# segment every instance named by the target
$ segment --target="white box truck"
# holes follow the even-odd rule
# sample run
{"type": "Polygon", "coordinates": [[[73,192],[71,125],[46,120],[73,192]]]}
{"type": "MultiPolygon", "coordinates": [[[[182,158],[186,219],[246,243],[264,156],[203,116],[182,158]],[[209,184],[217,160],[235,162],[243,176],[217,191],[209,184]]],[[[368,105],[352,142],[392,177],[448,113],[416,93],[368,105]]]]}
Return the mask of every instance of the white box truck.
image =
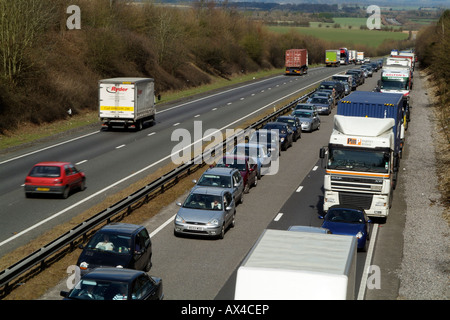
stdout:
{"type": "Polygon", "coordinates": [[[154,83],[154,79],[150,78],[112,78],[99,80],[99,119],[103,122],[102,126],[105,128],[110,128],[114,126],[121,126],[127,128],[132,128],[138,130],[142,129],[144,122],[150,120],[154,121],[156,113],[155,102],[154,83]]]}
{"type": "Polygon", "coordinates": [[[235,291],[235,300],[355,300],[356,257],[357,247],[357,237],[331,234],[277,230],[266,229],[257,241],[238,269],[237,273],[235,291]]]}

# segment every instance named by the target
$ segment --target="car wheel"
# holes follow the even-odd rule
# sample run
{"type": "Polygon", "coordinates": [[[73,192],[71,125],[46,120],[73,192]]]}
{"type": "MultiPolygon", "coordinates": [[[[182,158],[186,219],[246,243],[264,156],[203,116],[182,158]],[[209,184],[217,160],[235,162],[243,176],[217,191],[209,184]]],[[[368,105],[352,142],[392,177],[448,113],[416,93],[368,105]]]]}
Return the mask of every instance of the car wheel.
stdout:
{"type": "Polygon", "coordinates": [[[252,186],[252,187],[256,187],[258,182],[258,179],[256,175],[252,186]]]}
{"type": "Polygon", "coordinates": [[[225,229],[225,224],[223,224],[221,230],[220,234],[218,236],[219,239],[224,239],[225,229]]]}
{"type": "Polygon", "coordinates": [[[152,255],[150,255],[149,260],[145,268],[145,272],[149,272],[152,266],[152,264],[151,259],[152,255]]]}
{"type": "Polygon", "coordinates": [[[241,195],[240,199],[239,200],[239,204],[242,204],[244,201],[244,191],[241,195]]]}
{"type": "Polygon", "coordinates": [[[230,228],[234,228],[235,226],[235,211],[233,214],[232,220],[230,224],[230,228]]]}
{"type": "Polygon", "coordinates": [[[244,193],[249,193],[250,187],[249,183],[247,182],[244,187],[244,193]]]}
{"type": "Polygon", "coordinates": [[[86,181],[87,180],[83,179],[80,185],[80,190],[83,191],[86,189],[86,181]]]}
{"type": "Polygon", "coordinates": [[[65,199],[67,199],[69,195],[70,189],[70,187],[69,186],[65,186],[65,188],[62,194],[62,197],[65,199]]]}

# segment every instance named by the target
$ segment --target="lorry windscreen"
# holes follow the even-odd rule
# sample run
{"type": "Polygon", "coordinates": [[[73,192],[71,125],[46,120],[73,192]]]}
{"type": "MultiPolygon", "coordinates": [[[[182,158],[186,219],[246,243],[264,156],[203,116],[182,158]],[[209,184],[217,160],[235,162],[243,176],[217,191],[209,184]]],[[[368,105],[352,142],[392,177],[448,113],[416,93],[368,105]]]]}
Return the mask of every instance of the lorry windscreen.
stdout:
{"type": "Polygon", "coordinates": [[[390,153],[382,150],[375,150],[363,148],[353,148],[329,147],[329,153],[327,167],[329,169],[360,171],[383,173],[389,173],[390,153]]]}
{"type": "Polygon", "coordinates": [[[386,79],[382,79],[381,84],[381,89],[385,89],[402,90],[407,90],[408,88],[408,84],[406,80],[396,80],[386,79]]]}

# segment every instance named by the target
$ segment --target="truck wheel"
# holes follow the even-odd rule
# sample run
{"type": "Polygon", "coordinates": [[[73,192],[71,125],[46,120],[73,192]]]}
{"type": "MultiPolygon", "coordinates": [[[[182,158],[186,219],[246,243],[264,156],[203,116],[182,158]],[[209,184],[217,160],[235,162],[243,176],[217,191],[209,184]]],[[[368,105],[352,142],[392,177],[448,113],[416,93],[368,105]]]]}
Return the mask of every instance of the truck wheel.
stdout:
{"type": "Polygon", "coordinates": [[[136,124],[136,131],[141,131],[143,128],[143,122],[142,120],[138,120],[136,124]]]}

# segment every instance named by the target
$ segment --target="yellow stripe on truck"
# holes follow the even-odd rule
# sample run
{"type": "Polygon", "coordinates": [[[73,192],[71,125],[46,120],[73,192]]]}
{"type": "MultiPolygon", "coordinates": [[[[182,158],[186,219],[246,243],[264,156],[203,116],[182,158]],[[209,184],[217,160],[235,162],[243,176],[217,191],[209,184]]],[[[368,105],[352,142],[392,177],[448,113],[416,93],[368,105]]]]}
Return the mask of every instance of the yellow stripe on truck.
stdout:
{"type": "Polygon", "coordinates": [[[100,106],[100,110],[103,111],[129,111],[133,112],[134,111],[134,107],[129,107],[111,106],[100,106]]]}

